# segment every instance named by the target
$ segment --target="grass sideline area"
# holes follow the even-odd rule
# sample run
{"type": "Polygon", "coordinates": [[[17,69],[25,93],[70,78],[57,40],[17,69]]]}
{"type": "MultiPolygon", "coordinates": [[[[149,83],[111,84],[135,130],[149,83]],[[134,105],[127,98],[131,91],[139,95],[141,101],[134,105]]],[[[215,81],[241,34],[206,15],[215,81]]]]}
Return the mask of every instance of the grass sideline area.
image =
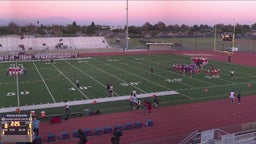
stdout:
{"type": "MultiPolygon", "coordinates": [[[[165,43],[173,43],[175,44],[174,49],[189,50],[214,50],[214,42],[215,44],[215,50],[219,51],[223,51],[228,50],[226,49],[233,46],[233,45],[232,41],[222,41],[221,38],[217,37],[216,40],[217,41],[214,41],[214,37],[202,37],[186,38],[168,37],[165,37],[161,38],[146,38],[145,40],[152,42],[165,43]]],[[[234,43],[234,47],[238,47],[238,51],[252,52],[256,52],[256,40],[244,39],[235,39],[234,43]]],[[[131,48],[129,49],[135,49],[142,48],[146,49],[146,43],[142,43],[141,40],[141,38],[131,38],[129,41],[129,45],[131,48]]]]}
{"type": "MultiPolygon", "coordinates": [[[[26,70],[25,75],[18,77],[6,75],[6,69],[16,62],[6,62],[0,64],[0,95],[1,99],[0,103],[1,107],[13,107],[29,105],[36,105],[52,103],[61,103],[66,100],[72,101],[83,100],[90,100],[100,98],[108,97],[106,85],[111,83],[114,87],[114,97],[125,96],[129,95],[134,87],[138,94],[147,94],[173,90],[180,94],[168,95],[159,97],[160,105],[163,106],[190,103],[194,102],[221,99],[227,99],[229,91],[233,90],[236,92],[241,91],[243,95],[253,95],[256,91],[254,87],[256,78],[253,74],[256,68],[217,61],[210,61],[204,69],[214,66],[221,69],[221,73],[219,78],[212,78],[206,77],[204,71],[200,74],[193,74],[192,79],[188,76],[183,76],[181,73],[172,71],[172,65],[175,64],[191,63],[191,58],[187,56],[168,54],[159,54],[157,55],[147,55],[100,57],[88,57],[83,59],[63,60],[56,60],[52,63],[44,61],[17,62],[18,65],[22,65],[26,70]],[[229,73],[232,68],[235,72],[235,76],[232,80],[229,73]],[[80,89],[76,88],[76,82],[77,78],[80,82],[80,89]],[[154,74],[149,70],[154,67],[154,74]]],[[[83,111],[83,109],[89,109],[92,111],[100,110],[104,113],[108,113],[126,111],[130,109],[128,100],[122,100],[104,103],[94,103],[75,106],[71,106],[71,112],[83,111]]],[[[36,113],[40,113],[40,111],[46,111],[46,115],[53,114],[64,113],[64,102],[63,107],[47,109],[46,108],[36,110],[36,113]]]]}

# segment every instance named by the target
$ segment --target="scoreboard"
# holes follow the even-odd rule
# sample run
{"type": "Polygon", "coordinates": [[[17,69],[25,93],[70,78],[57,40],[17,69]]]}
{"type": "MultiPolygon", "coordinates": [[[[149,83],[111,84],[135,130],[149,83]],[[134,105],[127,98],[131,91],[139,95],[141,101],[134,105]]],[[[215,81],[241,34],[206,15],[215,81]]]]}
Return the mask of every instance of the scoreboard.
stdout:
{"type": "Polygon", "coordinates": [[[2,114],[1,119],[1,142],[32,142],[33,137],[32,139],[33,134],[32,131],[32,118],[31,114],[20,114],[14,113],[12,114],[2,114]]]}

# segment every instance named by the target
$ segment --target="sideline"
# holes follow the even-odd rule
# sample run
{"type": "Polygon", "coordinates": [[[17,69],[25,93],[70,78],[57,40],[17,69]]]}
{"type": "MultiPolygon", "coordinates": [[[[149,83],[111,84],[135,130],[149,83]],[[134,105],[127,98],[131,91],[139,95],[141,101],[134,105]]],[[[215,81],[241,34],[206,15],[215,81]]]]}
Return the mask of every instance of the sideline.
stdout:
{"type": "MultiPolygon", "coordinates": [[[[109,102],[125,100],[129,100],[130,99],[130,95],[125,95],[127,96],[109,97],[93,99],[84,100],[74,101],[69,101],[70,106],[76,105],[91,104],[96,102],[98,103],[109,102]]],[[[64,102],[58,102],[60,103],[55,103],[41,104],[37,105],[21,106],[20,109],[22,111],[26,111],[38,109],[53,108],[60,107],[64,107],[64,102]]],[[[155,95],[160,96],[174,95],[179,94],[178,92],[174,91],[163,91],[161,92],[156,92],[141,94],[137,94],[138,99],[139,98],[143,98],[150,97],[155,94],[155,95]]],[[[10,107],[6,108],[2,108],[0,109],[0,113],[15,112],[17,107],[10,107]]]]}

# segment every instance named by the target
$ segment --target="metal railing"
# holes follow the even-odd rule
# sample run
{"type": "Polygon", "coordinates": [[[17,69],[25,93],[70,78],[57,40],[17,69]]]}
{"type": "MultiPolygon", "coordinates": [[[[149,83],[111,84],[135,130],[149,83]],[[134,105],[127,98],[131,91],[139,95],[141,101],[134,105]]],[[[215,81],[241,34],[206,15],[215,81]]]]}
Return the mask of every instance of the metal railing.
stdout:
{"type": "Polygon", "coordinates": [[[183,140],[178,144],[186,144],[193,139],[193,140],[197,141],[198,140],[198,136],[202,134],[201,133],[199,130],[197,130],[193,132],[189,135],[183,140]]]}

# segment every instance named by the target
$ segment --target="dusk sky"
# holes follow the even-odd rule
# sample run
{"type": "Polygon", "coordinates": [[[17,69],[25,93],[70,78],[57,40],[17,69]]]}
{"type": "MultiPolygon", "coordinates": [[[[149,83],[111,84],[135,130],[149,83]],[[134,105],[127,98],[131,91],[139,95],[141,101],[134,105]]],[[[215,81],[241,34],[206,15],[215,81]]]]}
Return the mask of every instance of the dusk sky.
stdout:
{"type": "MultiPolygon", "coordinates": [[[[214,25],[214,23],[234,24],[234,22],[241,24],[246,24],[251,25],[256,23],[256,8],[255,10],[256,1],[220,1],[222,0],[215,1],[211,0],[207,1],[199,0],[201,1],[184,1],[182,0],[178,1],[166,0],[162,1],[150,0],[145,1],[133,0],[128,0],[128,11],[129,25],[141,26],[146,22],[153,24],[155,24],[160,21],[164,22],[167,25],[180,24],[178,25],[184,24],[188,25],[201,24],[214,25]]],[[[35,24],[38,20],[41,24],[47,23],[49,24],[56,23],[60,24],[64,21],[70,24],[75,21],[80,25],[88,25],[93,21],[97,24],[115,26],[124,26],[126,23],[126,0],[105,1],[79,0],[72,1],[64,0],[57,0],[53,1],[47,0],[31,0],[27,1],[23,0],[6,0],[0,1],[0,25],[16,20],[21,20],[26,23],[31,23],[35,24]]]]}

